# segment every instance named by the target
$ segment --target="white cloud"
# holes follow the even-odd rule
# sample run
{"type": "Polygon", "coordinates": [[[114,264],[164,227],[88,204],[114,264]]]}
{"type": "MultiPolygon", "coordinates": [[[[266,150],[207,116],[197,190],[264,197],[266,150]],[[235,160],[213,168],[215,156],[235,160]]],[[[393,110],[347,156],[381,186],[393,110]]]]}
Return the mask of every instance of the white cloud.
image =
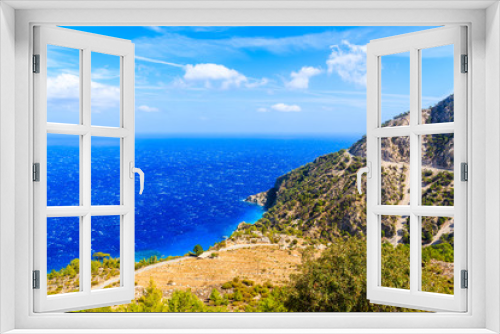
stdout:
{"type": "MultiPolygon", "coordinates": [[[[51,100],[73,99],[77,101],[80,97],[80,81],[77,75],[66,73],[62,73],[55,77],[51,77],[47,78],[47,98],[51,100]]],[[[112,107],[119,105],[120,99],[120,88],[116,86],[113,86],[93,81],[91,83],[91,89],[92,107],[97,109],[97,112],[100,109],[112,107]]]]}
{"type": "Polygon", "coordinates": [[[244,75],[233,69],[230,69],[222,65],[216,64],[208,63],[206,64],[186,65],[185,68],[184,80],[189,81],[201,81],[205,82],[205,86],[209,88],[211,87],[211,81],[217,81],[221,82],[221,88],[226,89],[232,86],[239,87],[243,83],[248,82],[248,79],[244,75]]]}
{"type": "Polygon", "coordinates": [[[47,98],[50,99],[54,98],[61,99],[79,98],[79,77],[75,75],[67,73],[63,73],[55,77],[51,77],[47,78],[47,98]]]}
{"type": "Polygon", "coordinates": [[[262,107],[260,108],[259,109],[258,107],[257,112],[266,112],[270,111],[266,108],[262,107]]]}
{"type": "Polygon", "coordinates": [[[158,112],[159,110],[158,108],[152,107],[146,105],[142,105],[136,108],[139,110],[145,112],[158,112]]]}
{"type": "Polygon", "coordinates": [[[249,82],[244,85],[248,88],[255,88],[267,85],[269,82],[270,81],[266,78],[261,78],[263,79],[257,80],[253,79],[253,82],[249,82]]]}
{"type": "Polygon", "coordinates": [[[282,103],[277,103],[270,107],[274,110],[281,112],[299,112],[301,111],[301,107],[297,105],[289,105],[282,103]]]}
{"type": "Polygon", "coordinates": [[[111,108],[119,105],[120,101],[120,88],[115,86],[108,85],[92,81],[91,84],[91,103],[93,107],[97,109],[98,113],[102,109],[111,108]]]}
{"type": "Polygon", "coordinates": [[[292,80],[286,83],[286,87],[294,89],[307,89],[309,85],[309,79],[312,77],[320,74],[321,70],[314,67],[306,66],[301,68],[299,72],[292,72],[290,76],[292,80]]]}
{"type": "Polygon", "coordinates": [[[245,87],[250,88],[255,88],[267,85],[269,82],[268,78],[256,79],[247,77],[237,71],[218,64],[206,64],[184,65],[146,57],[136,56],[137,60],[146,62],[166,65],[185,69],[184,80],[178,78],[174,80],[173,84],[177,87],[187,88],[188,86],[185,81],[204,81],[206,88],[212,88],[212,85],[210,81],[222,81],[221,88],[228,88],[233,85],[239,87],[241,83],[245,83],[245,87]]]}
{"type": "Polygon", "coordinates": [[[349,43],[347,40],[343,40],[340,45],[335,45],[331,47],[332,51],[327,61],[328,69],[328,73],[332,73],[334,72],[340,76],[342,80],[362,86],[366,86],[366,45],[357,45],[349,43]]]}

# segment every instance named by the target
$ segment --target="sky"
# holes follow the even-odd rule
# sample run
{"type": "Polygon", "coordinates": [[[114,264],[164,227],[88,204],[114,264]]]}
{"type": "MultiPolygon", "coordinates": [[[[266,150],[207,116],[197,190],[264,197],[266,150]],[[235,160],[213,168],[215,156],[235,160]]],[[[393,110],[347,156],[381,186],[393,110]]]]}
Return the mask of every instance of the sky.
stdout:
{"type": "MultiPolygon", "coordinates": [[[[67,27],[69,28],[104,35],[132,40],[136,54],[135,65],[136,133],[156,135],[252,135],[265,136],[282,135],[335,136],[364,134],[366,130],[366,45],[370,40],[428,29],[429,27],[143,27],[67,27]]],[[[48,52],[48,122],[78,123],[79,61],[78,51],[49,45],[48,52]]],[[[92,80],[91,87],[92,125],[119,126],[119,60],[117,56],[92,53],[92,80]]],[[[422,51],[422,106],[431,106],[453,92],[453,50],[451,45],[422,51]]],[[[382,57],[382,119],[386,120],[409,109],[409,59],[407,53],[382,57]]]]}

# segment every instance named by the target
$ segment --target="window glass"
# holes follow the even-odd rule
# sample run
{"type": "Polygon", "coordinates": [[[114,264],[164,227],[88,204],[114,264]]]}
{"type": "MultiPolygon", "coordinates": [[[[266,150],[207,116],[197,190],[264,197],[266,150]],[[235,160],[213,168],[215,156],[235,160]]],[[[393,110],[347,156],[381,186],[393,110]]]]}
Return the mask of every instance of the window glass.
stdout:
{"type": "Polygon", "coordinates": [[[47,122],[78,124],[80,123],[80,50],[64,47],[51,45],[47,45],[47,122]]]}
{"type": "Polygon", "coordinates": [[[93,290],[111,288],[120,286],[120,237],[121,233],[120,229],[121,221],[121,216],[93,216],[91,219],[92,232],[91,233],[91,240],[92,244],[91,249],[92,254],[91,269],[91,273],[92,277],[91,284],[93,290]]]}
{"type": "Polygon", "coordinates": [[[382,127],[409,126],[410,94],[410,52],[404,52],[380,57],[381,65],[380,75],[381,85],[381,119],[382,127]]]}
{"type": "Polygon", "coordinates": [[[79,278],[80,266],[79,262],[80,254],[80,217],[55,217],[53,218],[47,218],[47,294],[50,295],[76,292],[80,291],[80,282],[79,278]]]}
{"type": "Polygon", "coordinates": [[[422,147],[422,205],[431,206],[454,206],[454,134],[436,134],[434,135],[425,135],[421,137],[422,147]]]}
{"type": "Polygon", "coordinates": [[[420,50],[421,60],[421,95],[422,117],[422,124],[453,122],[454,120],[454,48],[453,44],[444,46],[420,50]]]}
{"type": "Polygon", "coordinates": [[[121,148],[121,138],[109,138],[92,136],[91,141],[91,201],[92,205],[120,205],[120,191],[121,187],[120,180],[121,148]]]}
{"type": "Polygon", "coordinates": [[[92,68],[91,77],[92,82],[91,85],[91,124],[95,126],[101,126],[120,127],[121,114],[120,109],[120,85],[121,61],[119,56],[105,54],[96,52],[92,52],[91,57],[92,68]]]}
{"type": "Polygon", "coordinates": [[[47,134],[47,206],[76,206],[80,205],[80,137],[75,135],[47,134]]]}
{"type": "Polygon", "coordinates": [[[410,289],[410,247],[409,234],[410,220],[409,216],[381,216],[381,286],[403,289],[410,289]]]}
{"type": "Polygon", "coordinates": [[[422,287],[422,291],[449,294],[454,294],[454,220],[450,217],[422,217],[422,287]]]}
{"type": "Polygon", "coordinates": [[[381,138],[381,180],[382,184],[381,191],[381,205],[409,205],[410,201],[410,141],[408,136],[401,137],[381,138]]]}

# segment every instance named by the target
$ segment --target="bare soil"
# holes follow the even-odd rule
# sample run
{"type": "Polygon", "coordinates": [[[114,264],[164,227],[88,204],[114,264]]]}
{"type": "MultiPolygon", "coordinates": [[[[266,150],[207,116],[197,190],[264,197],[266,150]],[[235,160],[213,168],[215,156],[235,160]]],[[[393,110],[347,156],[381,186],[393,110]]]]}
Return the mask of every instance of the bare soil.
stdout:
{"type": "Polygon", "coordinates": [[[298,250],[282,250],[273,245],[243,248],[219,252],[217,258],[187,258],[173,263],[167,262],[157,265],[151,269],[136,273],[136,292],[138,296],[142,294],[143,289],[149,285],[150,278],[154,280],[158,288],[162,290],[165,297],[170,297],[175,289],[184,290],[189,289],[201,299],[206,301],[213,288],[220,289],[222,284],[236,277],[251,280],[258,284],[269,281],[276,285],[284,285],[288,282],[290,274],[297,273],[297,267],[301,262],[301,256],[298,250]]]}

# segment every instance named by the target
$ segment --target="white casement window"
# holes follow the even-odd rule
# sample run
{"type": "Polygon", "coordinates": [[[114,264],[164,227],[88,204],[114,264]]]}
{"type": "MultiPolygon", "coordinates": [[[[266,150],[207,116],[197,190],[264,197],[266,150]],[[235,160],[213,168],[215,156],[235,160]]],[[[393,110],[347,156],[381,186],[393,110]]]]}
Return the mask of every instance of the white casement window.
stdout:
{"type": "MultiPolygon", "coordinates": [[[[467,290],[463,286],[467,268],[467,184],[465,176],[467,165],[467,128],[466,124],[467,88],[467,70],[466,27],[455,26],[370,41],[367,47],[367,163],[369,171],[367,181],[367,297],[373,303],[407,307],[426,310],[453,311],[466,311],[467,290]],[[445,46],[452,48],[453,66],[449,78],[440,78],[453,83],[454,107],[447,119],[436,120],[424,114],[423,93],[430,81],[425,78],[426,60],[445,46]],[[426,240],[433,221],[445,224],[454,239],[454,265],[447,278],[454,277],[454,291],[441,291],[432,288],[432,279],[438,279],[435,273],[426,273],[422,260],[424,250],[430,240],[426,240]],[[389,258],[385,255],[383,223],[387,217],[400,226],[397,230],[405,229],[409,235],[409,261],[391,265],[402,267],[410,274],[393,281],[384,278],[384,267],[389,258]],[[399,122],[384,123],[384,75],[394,77],[409,88],[409,114],[402,115],[399,122]],[[394,205],[384,197],[382,184],[392,180],[384,180],[386,169],[392,167],[398,177],[410,176],[409,189],[404,189],[403,195],[407,200],[394,205]],[[427,188],[425,177],[432,177],[438,173],[448,176],[448,188],[451,200],[441,201],[434,205],[432,200],[425,199],[427,188]],[[399,162],[387,157],[387,149],[393,140],[406,145],[405,151],[400,153],[399,162]],[[392,69],[384,66],[384,57],[400,57],[408,61],[408,66],[392,69]],[[430,152],[432,143],[437,140],[447,141],[447,152],[430,152]],[[444,156],[440,161],[447,166],[436,166],[432,154],[444,156]]],[[[404,247],[404,243],[408,244],[408,239],[398,241],[398,247],[404,247]]]]}
{"type": "MultiPolygon", "coordinates": [[[[0,294],[4,307],[0,308],[0,332],[25,333],[93,331],[97,333],[161,331],[172,333],[180,331],[246,332],[250,331],[277,332],[285,330],[304,332],[328,331],[422,333],[433,332],[498,333],[500,329],[498,292],[499,252],[498,104],[499,79],[498,58],[499,42],[498,33],[500,9],[495,1],[400,1],[393,5],[385,1],[361,2],[336,1],[324,2],[283,2],[222,5],[210,0],[198,6],[166,2],[60,1],[3,1],[0,6],[1,132],[1,237],[2,241],[0,294]],[[221,26],[230,25],[311,25],[417,26],[422,25],[446,27],[420,33],[374,41],[368,48],[368,160],[371,164],[371,176],[368,180],[368,297],[372,302],[443,311],[432,313],[413,313],[256,314],[87,314],[58,312],[131,301],[133,297],[124,285],[133,284],[133,278],[120,280],[120,287],[98,291],[91,286],[88,270],[76,292],[46,296],[46,217],[77,219],[82,238],[78,245],[82,250],[80,267],[82,276],[92,255],[89,243],[93,210],[123,209],[111,215],[121,217],[120,227],[133,233],[133,226],[126,226],[127,188],[130,167],[125,159],[125,140],[133,138],[133,126],[124,121],[133,105],[133,89],[125,90],[123,85],[133,86],[133,73],[125,64],[127,56],[122,56],[121,124],[115,128],[80,119],[60,125],[66,121],[49,120],[46,115],[46,60],[42,52],[49,42],[77,50],[81,62],[79,79],[81,96],[78,116],[89,112],[90,70],[84,64],[84,53],[89,49],[117,56],[127,41],[53,28],[33,29],[36,25],[52,26],[205,25],[221,26]],[[47,204],[45,163],[47,131],[52,136],[77,136],[79,156],[84,153],[86,139],[105,132],[121,140],[121,203],[107,207],[95,206],[80,194],[77,205],[63,204],[57,217],[56,207],[47,204]],[[420,81],[419,68],[422,51],[452,44],[455,49],[454,84],[454,123],[420,124],[417,114],[429,104],[420,105],[420,81]],[[445,217],[454,219],[454,295],[422,291],[418,257],[421,253],[420,220],[426,217],[445,217]],[[454,206],[442,207],[421,205],[419,163],[418,140],[429,134],[454,134],[454,206]],[[380,223],[385,214],[411,218],[416,224],[411,224],[411,275],[408,289],[382,285],[382,240],[380,223]],[[411,76],[411,124],[390,128],[383,127],[384,55],[409,52],[412,66],[411,76]],[[383,205],[380,185],[382,181],[380,153],[383,139],[404,136],[409,137],[412,185],[409,205],[383,205]],[[459,180],[460,164],[469,162],[469,182],[459,180]],[[40,163],[40,182],[31,182],[32,163],[40,163]],[[460,289],[461,270],[469,270],[469,289],[460,289]],[[469,74],[461,73],[461,54],[469,54],[469,74]],[[32,73],[32,54],[40,55],[40,73],[32,73]],[[40,289],[33,289],[33,270],[40,270],[40,289]],[[459,24],[467,26],[467,46],[462,38],[465,28],[448,28],[459,24]],[[108,295],[121,290],[123,295],[108,295]]],[[[127,258],[126,245],[122,244],[120,259],[123,265],[127,258]]],[[[82,185],[91,189],[92,184],[82,179],[82,185]]],[[[78,162],[88,165],[88,157],[78,162]]],[[[133,248],[128,257],[133,261],[133,248]]],[[[120,270],[124,276],[126,268],[122,266],[120,270]]],[[[126,233],[122,230],[120,242],[126,233]]]]}
{"type": "MultiPolygon", "coordinates": [[[[67,311],[130,302],[134,297],[134,172],[139,172],[134,165],[134,45],[129,41],[63,29],[41,26],[34,29],[34,60],[33,64],[34,80],[34,191],[34,312],[67,311]],[[47,235],[64,229],[77,231],[74,242],[79,261],[74,264],[79,267],[79,284],[74,287],[73,292],[49,295],[47,288],[47,235]],[[115,287],[107,289],[94,287],[91,281],[92,238],[94,238],[92,225],[98,221],[110,225],[103,230],[113,235],[109,237],[118,243],[120,279],[115,287]],[[119,71],[117,99],[116,120],[115,124],[103,124],[93,109],[102,87],[90,80],[93,72],[92,58],[104,54],[117,60],[119,71]],[[107,189],[97,189],[100,184],[92,182],[94,156],[93,148],[100,140],[111,140],[116,142],[116,168],[119,172],[114,173],[116,188],[107,202],[93,200],[92,195],[99,191],[111,191],[107,189]],[[67,193],[48,197],[48,185],[65,183],[64,175],[53,175],[47,162],[62,163],[50,155],[54,153],[48,150],[47,141],[58,140],[63,144],[76,143],[73,152],[76,163],[73,169],[66,172],[79,174],[79,184],[73,187],[67,183],[67,193]],[[55,54],[59,54],[63,63],[73,61],[79,69],[71,73],[65,73],[68,83],[57,83],[57,91],[47,74],[52,68],[51,63],[55,54]],[[54,116],[48,101],[48,94],[74,94],[79,97],[79,104],[70,106],[66,116],[58,118],[54,116]],[[72,87],[78,87],[75,92],[68,92],[72,87]],[[64,199],[58,202],[57,197],[64,199]]],[[[67,164],[68,170],[73,166],[67,164]]],[[[63,158],[69,159],[69,154],[63,158]]]]}

